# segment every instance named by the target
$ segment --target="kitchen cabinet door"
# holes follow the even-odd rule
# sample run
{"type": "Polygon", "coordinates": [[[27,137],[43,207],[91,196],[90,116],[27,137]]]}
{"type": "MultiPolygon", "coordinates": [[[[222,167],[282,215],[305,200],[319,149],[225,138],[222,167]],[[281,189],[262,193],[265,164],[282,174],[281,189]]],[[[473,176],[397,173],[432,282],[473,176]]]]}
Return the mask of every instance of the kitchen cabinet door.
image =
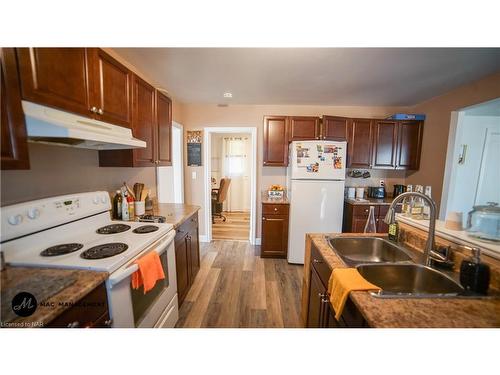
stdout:
{"type": "Polygon", "coordinates": [[[310,279],[309,300],[308,304],[307,325],[308,328],[319,328],[323,327],[324,304],[325,306],[324,300],[326,295],[326,291],[319,277],[311,263],[310,272],[310,279]]]}
{"type": "Polygon", "coordinates": [[[371,168],[372,151],[373,137],[372,120],[368,119],[353,119],[350,123],[349,129],[348,146],[348,168],[371,168]]]}
{"type": "Polygon", "coordinates": [[[374,139],[373,144],[372,168],[381,169],[394,169],[396,166],[396,156],[398,132],[398,123],[395,121],[383,121],[375,120],[373,127],[373,135],[374,139]]]}
{"type": "Polygon", "coordinates": [[[157,110],[156,108],[157,116],[157,144],[158,164],[161,166],[172,166],[172,161],[171,155],[172,153],[172,106],[170,98],[166,96],[158,91],[156,91],[157,99],[157,110]]]}
{"type": "Polygon", "coordinates": [[[319,118],[317,117],[291,116],[293,117],[289,117],[289,141],[311,140],[320,139],[320,129],[319,118]]]}
{"type": "Polygon", "coordinates": [[[189,247],[188,233],[179,231],[175,238],[175,248],[176,264],[177,286],[179,306],[181,305],[185,298],[189,290],[190,285],[189,264],[188,258],[189,256],[189,247]]]}
{"type": "Polygon", "coordinates": [[[22,95],[22,99],[90,117],[94,117],[90,104],[89,71],[87,53],[86,48],[18,48],[17,53],[20,72],[22,95]]]}
{"type": "Polygon", "coordinates": [[[418,170],[419,169],[423,132],[423,121],[400,121],[398,128],[397,154],[396,169],[418,170]]]}
{"type": "Polygon", "coordinates": [[[287,254],[288,238],[288,225],[289,219],[288,215],[267,215],[262,217],[262,234],[261,257],[275,257],[286,258],[287,254]]]}
{"type": "Polygon", "coordinates": [[[349,120],[348,118],[329,116],[323,116],[323,120],[321,128],[321,138],[325,140],[338,141],[346,141],[348,136],[348,132],[349,120]]]}
{"type": "Polygon", "coordinates": [[[29,169],[29,159],[26,128],[24,115],[22,110],[20,89],[15,51],[13,48],[0,48],[0,94],[1,159],[1,169],[29,169]]]}
{"type": "Polygon", "coordinates": [[[152,166],[156,165],[156,150],[155,141],[157,132],[155,106],[155,88],[137,76],[134,76],[133,91],[133,133],[135,137],[144,141],[148,144],[145,148],[134,149],[134,166],[152,166]]]}
{"type": "Polygon", "coordinates": [[[287,118],[284,116],[267,116],[264,118],[263,147],[263,166],[288,166],[288,129],[287,118]]]}
{"type": "Polygon", "coordinates": [[[92,95],[91,104],[97,108],[95,119],[130,128],[132,121],[132,87],[133,73],[117,61],[102,50],[97,48],[93,48],[86,50],[89,57],[89,64],[91,73],[92,95]]]}
{"type": "Polygon", "coordinates": [[[197,213],[191,218],[189,219],[190,221],[191,228],[189,232],[189,241],[190,269],[190,284],[192,284],[200,268],[200,263],[199,240],[199,231],[197,221],[197,213]]]}

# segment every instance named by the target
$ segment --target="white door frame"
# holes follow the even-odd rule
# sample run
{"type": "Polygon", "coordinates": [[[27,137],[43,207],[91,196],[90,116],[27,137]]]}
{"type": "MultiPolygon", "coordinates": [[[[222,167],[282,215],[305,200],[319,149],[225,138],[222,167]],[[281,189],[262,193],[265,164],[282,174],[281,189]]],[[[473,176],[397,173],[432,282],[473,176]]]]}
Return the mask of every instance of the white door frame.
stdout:
{"type": "Polygon", "coordinates": [[[251,148],[250,193],[250,222],[249,241],[252,245],[256,244],[256,201],[257,173],[257,127],[205,127],[204,130],[204,173],[204,194],[205,208],[204,213],[206,238],[209,243],[212,239],[211,201],[211,135],[215,133],[248,133],[251,137],[251,148]]]}
{"type": "MultiPolygon", "coordinates": [[[[184,138],[183,125],[174,121],[172,121],[172,126],[180,130],[181,135],[179,148],[180,148],[180,184],[182,195],[181,193],[182,201],[179,203],[184,203],[185,199],[184,182],[184,138]]],[[[174,198],[175,196],[175,190],[174,192],[174,198]]],[[[174,174],[175,176],[175,171],[174,174]]]]}

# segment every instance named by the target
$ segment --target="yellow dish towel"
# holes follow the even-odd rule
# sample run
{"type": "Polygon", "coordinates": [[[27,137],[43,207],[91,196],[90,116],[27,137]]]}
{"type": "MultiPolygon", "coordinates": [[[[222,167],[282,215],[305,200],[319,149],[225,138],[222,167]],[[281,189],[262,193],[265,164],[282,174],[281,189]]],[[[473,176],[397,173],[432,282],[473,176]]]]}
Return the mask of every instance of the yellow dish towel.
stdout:
{"type": "Polygon", "coordinates": [[[351,291],[360,290],[380,290],[380,288],[364,279],[358,271],[354,268],[337,268],[333,270],[329,280],[328,290],[330,297],[330,301],[336,313],[335,317],[338,321],[342,313],[346,301],[351,291]]]}

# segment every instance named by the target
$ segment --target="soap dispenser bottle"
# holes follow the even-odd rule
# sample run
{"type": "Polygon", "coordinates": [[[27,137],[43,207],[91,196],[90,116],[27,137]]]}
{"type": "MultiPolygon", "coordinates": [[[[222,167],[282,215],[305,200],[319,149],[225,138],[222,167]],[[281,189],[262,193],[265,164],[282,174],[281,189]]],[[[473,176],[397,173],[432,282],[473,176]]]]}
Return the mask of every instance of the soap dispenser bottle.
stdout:
{"type": "Polygon", "coordinates": [[[479,248],[471,248],[472,256],[469,260],[465,260],[461,263],[460,272],[460,283],[466,290],[481,294],[486,294],[489,286],[490,276],[490,270],[488,265],[480,262],[480,258],[481,252],[479,248]]]}

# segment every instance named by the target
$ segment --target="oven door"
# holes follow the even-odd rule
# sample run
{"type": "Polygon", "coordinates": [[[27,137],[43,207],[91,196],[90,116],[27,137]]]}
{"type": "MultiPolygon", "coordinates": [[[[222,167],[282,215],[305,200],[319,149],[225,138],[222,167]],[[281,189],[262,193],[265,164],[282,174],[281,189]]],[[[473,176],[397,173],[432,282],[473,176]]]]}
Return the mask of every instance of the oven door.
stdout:
{"type": "MultiPolygon", "coordinates": [[[[177,290],[174,243],[175,231],[172,231],[138,255],[135,259],[139,258],[151,251],[156,251],[159,255],[165,275],[165,279],[158,281],[153,289],[145,294],[142,287],[136,290],[131,288],[131,276],[139,267],[131,261],[123,267],[112,273],[107,281],[108,299],[110,310],[110,315],[113,322],[112,326],[125,328],[138,327],[150,328],[157,326],[158,321],[163,318],[167,309],[171,308],[171,304],[174,300],[176,305],[177,300],[176,296],[177,290]]],[[[168,321],[173,321],[172,316],[168,321]]],[[[177,312],[177,305],[174,310],[177,312]]],[[[177,320],[177,313],[174,319],[177,320]]]]}

